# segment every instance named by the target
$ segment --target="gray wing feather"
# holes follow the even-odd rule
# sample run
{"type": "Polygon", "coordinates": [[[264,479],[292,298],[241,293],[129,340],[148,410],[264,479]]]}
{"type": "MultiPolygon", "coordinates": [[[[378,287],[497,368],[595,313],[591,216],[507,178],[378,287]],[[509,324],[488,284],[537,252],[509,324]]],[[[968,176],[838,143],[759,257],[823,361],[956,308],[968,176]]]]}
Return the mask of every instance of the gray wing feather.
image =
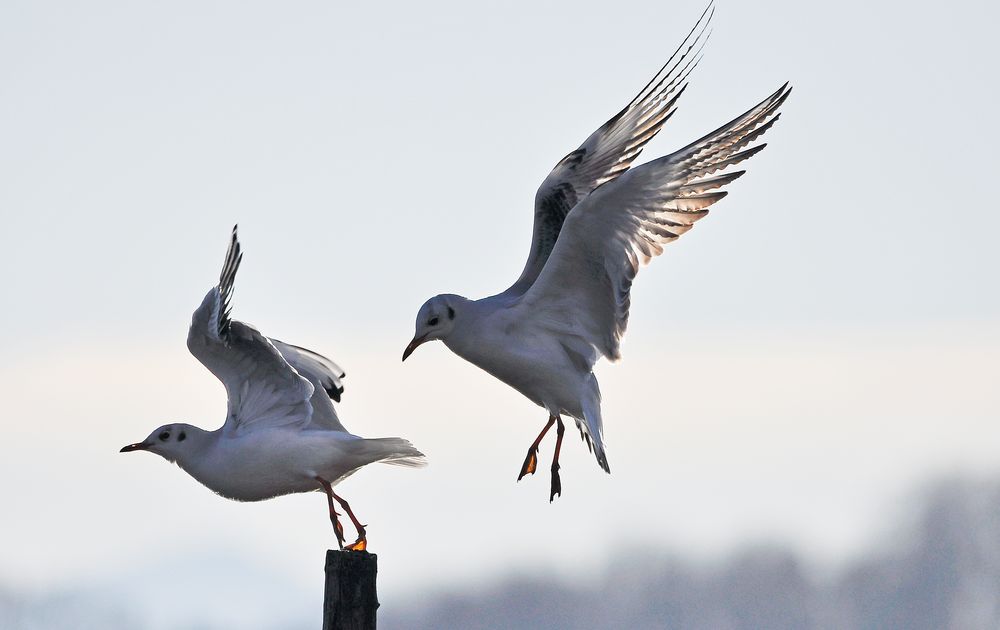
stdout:
{"type": "Polygon", "coordinates": [[[532,317],[561,334],[582,338],[610,360],[620,359],[620,342],[627,325],[630,302],[630,287],[640,267],[662,252],[664,244],[674,241],[708,213],[708,208],[728,194],[718,189],[741,176],[744,171],[713,175],[758,153],[766,144],[746,148],[770,128],[778,118],[777,110],[791,92],[787,84],[743,115],[678,151],[633,169],[585,198],[570,212],[558,241],[540,276],[522,299],[526,317],[532,317]]]}
{"type": "Polygon", "coordinates": [[[226,428],[240,432],[256,427],[298,424],[306,426],[312,414],[311,398],[314,386],[291,367],[271,341],[253,327],[230,318],[233,284],[242,256],[235,226],[219,284],[209,291],[193,315],[187,341],[190,352],[225,385],[229,399],[226,428]]]}
{"type": "Polygon", "coordinates": [[[686,38],[659,71],[626,107],[597,130],[578,148],[560,160],[536,192],[532,241],[527,261],[519,279],[503,293],[514,296],[524,294],[539,275],[556,243],[565,220],[573,207],[598,187],[617,178],[628,169],[647,143],[654,137],[676,110],[674,106],[686,87],[685,81],[700,59],[700,54],[709,34],[706,30],[715,10],[710,3],[686,38]]]}
{"type": "Polygon", "coordinates": [[[313,414],[309,426],[330,430],[348,432],[339,419],[331,400],[339,402],[344,389],[341,379],[345,377],[344,371],[331,360],[313,351],[271,338],[270,340],[289,364],[301,375],[310,381],[314,389],[311,399],[313,414]]]}
{"type": "Polygon", "coordinates": [[[328,396],[336,402],[340,402],[344,389],[343,380],[346,375],[342,368],[328,358],[308,349],[271,338],[270,340],[277,348],[282,355],[299,373],[313,381],[318,382],[320,388],[326,392],[328,396]]]}

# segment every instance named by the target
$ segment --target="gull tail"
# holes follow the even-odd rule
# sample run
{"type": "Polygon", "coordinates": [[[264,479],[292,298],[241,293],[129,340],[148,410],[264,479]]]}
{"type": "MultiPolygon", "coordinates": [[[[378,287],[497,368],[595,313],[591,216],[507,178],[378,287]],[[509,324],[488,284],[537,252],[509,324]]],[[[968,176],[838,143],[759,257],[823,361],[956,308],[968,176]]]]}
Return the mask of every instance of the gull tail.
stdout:
{"type": "Polygon", "coordinates": [[[371,461],[381,463],[414,468],[427,466],[426,456],[412,445],[408,440],[396,437],[365,439],[362,448],[371,457],[371,461]]]}
{"type": "Polygon", "coordinates": [[[582,439],[587,443],[588,449],[592,449],[598,464],[604,471],[610,474],[610,469],[607,459],[603,435],[603,425],[600,406],[601,396],[598,384],[595,376],[591,373],[580,401],[584,412],[584,422],[581,423],[580,419],[576,419],[577,427],[580,431],[582,439]]]}

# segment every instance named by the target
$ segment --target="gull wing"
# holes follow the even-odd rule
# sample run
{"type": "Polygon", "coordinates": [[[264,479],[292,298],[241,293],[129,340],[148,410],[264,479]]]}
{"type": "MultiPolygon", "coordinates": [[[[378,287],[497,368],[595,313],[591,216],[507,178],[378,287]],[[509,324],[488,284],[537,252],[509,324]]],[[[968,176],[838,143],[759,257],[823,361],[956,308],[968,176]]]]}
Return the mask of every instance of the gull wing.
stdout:
{"type": "Polygon", "coordinates": [[[230,318],[233,284],[242,256],[235,226],[218,286],[211,289],[193,315],[187,341],[188,348],[197,359],[224,384],[228,395],[228,413],[224,429],[242,433],[262,428],[290,425],[307,426],[312,415],[311,397],[315,387],[289,364],[271,341],[253,327],[230,318]]]}
{"type": "Polygon", "coordinates": [[[327,393],[328,397],[339,403],[344,390],[342,379],[347,375],[342,368],[328,358],[308,349],[270,338],[270,340],[289,364],[301,374],[327,393]]]}
{"type": "Polygon", "coordinates": [[[344,389],[342,380],[346,375],[342,369],[331,360],[313,351],[271,338],[271,342],[277,349],[285,360],[301,375],[310,381],[314,388],[311,402],[313,413],[309,426],[330,430],[348,432],[339,420],[332,401],[339,402],[344,389]]]}
{"type": "Polygon", "coordinates": [[[706,30],[715,10],[710,3],[686,38],[659,71],[628,105],[591,135],[581,146],[560,160],[536,192],[532,240],[527,261],[519,279],[503,293],[514,297],[524,294],[540,274],[555,245],[567,215],[577,203],[598,187],[617,178],[627,170],[646,144],[654,137],[676,110],[674,106],[686,87],[685,81],[700,59],[700,52],[708,37],[706,30]]]}
{"type": "MultiPolygon", "coordinates": [[[[717,190],[744,174],[744,170],[714,175],[759,153],[767,144],[751,145],[778,120],[777,110],[791,92],[787,84],[744,114],[679,151],[633,169],[589,195],[570,212],[558,240],[542,272],[517,306],[526,317],[566,338],[578,341],[612,360],[620,359],[620,342],[627,325],[630,302],[630,289],[639,267],[661,253],[664,245],[678,238],[709,212],[708,208],[728,193],[717,190]]],[[[592,365],[598,355],[594,352],[578,352],[592,365]]]]}

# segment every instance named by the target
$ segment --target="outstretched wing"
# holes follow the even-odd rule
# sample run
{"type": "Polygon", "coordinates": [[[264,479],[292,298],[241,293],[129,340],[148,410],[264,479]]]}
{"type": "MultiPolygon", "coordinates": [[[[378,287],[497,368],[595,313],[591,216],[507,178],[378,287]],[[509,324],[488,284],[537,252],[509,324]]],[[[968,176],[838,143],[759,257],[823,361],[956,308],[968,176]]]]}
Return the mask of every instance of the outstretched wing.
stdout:
{"type": "MultiPolygon", "coordinates": [[[[515,308],[524,308],[523,317],[530,317],[563,336],[581,341],[613,361],[620,358],[620,340],[627,326],[631,285],[639,267],[664,251],[662,247],[690,229],[694,222],[708,214],[708,208],[728,193],[717,190],[744,174],[744,170],[714,175],[760,152],[767,144],[749,147],[778,120],[777,110],[790,92],[787,84],[748,112],[677,152],[635,168],[585,198],[569,214],[557,244],[538,279],[515,308]]],[[[588,360],[596,360],[596,353],[590,353],[588,360]]]]}
{"type": "Polygon", "coordinates": [[[503,293],[516,296],[524,294],[540,274],[557,240],[566,217],[575,205],[599,186],[615,179],[627,170],[646,144],[656,135],[675,110],[674,106],[686,87],[684,82],[699,61],[701,50],[708,37],[707,27],[714,12],[711,2],[686,38],[653,78],[626,107],[597,130],[578,148],[563,158],[544,180],[536,193],[532,241],[527,261],[519,279],[503,293]]]}
{"type": "Polygon", "coordinates": [[[271,338],[270,340],[289,364],[302,376],[309,380],[314,389],[311,399],[313,413],[309,426],[323,429],[346,432],[347,430],[340,421],[331,400],[339,402],[344,389],[342,382],[345,374],[339,366],[329,359],[310,350],[271,338]]]}
{"type": "Polygon", "coordinates": [[[314,386],[294,370],[268,338],[251,326],[230,318],[233,284],[242,256],[235,226],[218,286],[210,290],[193,315],[187,343],[192,354],[225,385],[228,396],[228,413],[225,429],[242,433],[258,428],[298,424],[305,427],[312,414],[311,398],[314,386]]]}

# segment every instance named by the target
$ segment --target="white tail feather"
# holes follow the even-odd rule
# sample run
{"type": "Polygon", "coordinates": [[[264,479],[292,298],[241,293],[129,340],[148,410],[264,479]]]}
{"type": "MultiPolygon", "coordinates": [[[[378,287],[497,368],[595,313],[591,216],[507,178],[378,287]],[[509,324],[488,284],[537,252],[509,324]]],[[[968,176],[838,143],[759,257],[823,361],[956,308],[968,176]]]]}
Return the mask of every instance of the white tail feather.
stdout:
{"type": "Polygon", "coordinates": [[[396,437],[364,439],[364,450],[374,456],[372,462],[415,468],[426,466],[427,462],[424,454],[413,446],[408,440],[396,437]]]}

